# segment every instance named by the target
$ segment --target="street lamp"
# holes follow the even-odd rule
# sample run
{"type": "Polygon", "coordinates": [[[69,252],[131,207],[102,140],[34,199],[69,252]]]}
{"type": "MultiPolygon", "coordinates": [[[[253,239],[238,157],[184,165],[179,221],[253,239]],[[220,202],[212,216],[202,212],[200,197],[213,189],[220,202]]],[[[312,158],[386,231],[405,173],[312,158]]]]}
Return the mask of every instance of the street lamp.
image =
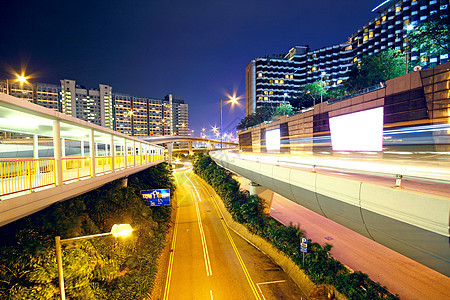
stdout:
{"type": "Polygon", "coordinates": [[[65,239],[60,240],[60,236],[55,236],[56,256],[57,260],[59,281],[60,295],[61,300],[65,300],[65,294],[63,272],[62,257],[61,244],[70,242],[75,241],[90,239],[103,236],[112,235],[115,237],[124,236],[128,236],[133,230],[130,224],[114,224],[111,230],[111,232],[91,235],[65,239]]]}
{"type": "MultiPolygon", "coordinates": [[[[15,81],[19,81],[22,85],[24,83],[28,83],[27,78],[28,80],[28,77],[23,75],[20,75],[16,74],[16,79],[12,79],[15,81]]],[[[8,95],[10,94],[9,89],[9,79],[6,79],[6,94],[8,95]]]]}
{"type": "MultiPolygon", "coordinates": [[[[408,41],[409,30],[410,31],[414,29],[414,25],[410,24],[408,26],[407,24],[406,31],[406,41],[408,41]]],[[[407,47],[405,56],[406,62],[406,70],[405,74],[408,74],[408,55],[409,53],[408,49],[408,45],[405,47],[407,47]]]]}
{"type": "Polygon", "coordinates": [[[223,147],[223,139],[222,122],[222,102],[231,102],[233,104],[237,102],[237,98],[233,96],[231,99],[227,100],[220,100],[220,128],[221,146],[221,151],[223,147]]]}
{"type": "Polygon", "coordinates": [[[323,78],[326,74],[325,72],[321,72],[321,104],[323,100],[323,78]]]}

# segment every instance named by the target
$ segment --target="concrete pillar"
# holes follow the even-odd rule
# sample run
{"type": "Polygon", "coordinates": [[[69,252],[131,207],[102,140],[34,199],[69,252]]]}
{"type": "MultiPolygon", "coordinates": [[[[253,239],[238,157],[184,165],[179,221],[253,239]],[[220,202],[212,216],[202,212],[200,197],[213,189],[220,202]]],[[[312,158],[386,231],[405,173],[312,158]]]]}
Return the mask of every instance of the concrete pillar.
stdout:
{"type": "Polygon", "coordinates": [[[53,141],[55,164],[54,168],[55,176],[55,185],[58,186],[62,186],[63,182],[62,164],[61,155],[61,147],[60,126],[60,121],[58,120],[54,120],[53,123],[53,141]]]}
{"type": "Polygon", "coordinates": [[[191,141],[192,142],[188,142],[188,152],[189,150],[188,154],[191,155],[193,154],[192,145],[193,147],[193,142],[191,141]]]}
{"type": "Polygon", "coordinates": [[[266,215],[269,215],[274,193],[274,192],[254,182],[250,182],[249,187],[249,191],[250,195],[255,195],[259,197],[259,198],[263,200],[263,205],[264,209],[263,210],[266,215]]]}
{"type": "Polygon", "coordinates": [[[62,150],[61,154],[62,158],[65,158],[66,156],[65,139],[65,138],[61,138],[61,152],[62,150]]]}
{"type": "Polygon", "coordinates": [[[133,166],[136,166],[136,143],[134,140],[132,144],[133,148],[132,154],[133,156],[133,166]]]}
{"type": "Polygon", "coordinates": [[[84,157],[85,156],[85,152],[83,151],[85,151],[84,146],[85,148],[85,144],[84,141],[81,141],[81,146],[80,144],[81,150],[81,157],[84,157]]]}
{"type": "Polygon", "coordinates": [[[33,158],[35,159],[34,166],[35,164],[34,171],[37,176],[38,175],[40,171],[39,156],[39,149],[38,136],[39,135],[35,134],[33,136],[33,158]]]}
{"type": "Polygon", "coordinates": [[[115,136],[111,135],[110,153],[111,159],[111,172],[115,172],[115,152],[114,137],[115,136]]]}
{"type": "Polygon", "coordinates": [[[94,137],[94,131],[92,128],[90,131],[90,139],[89,143],[90,157],[91,173],[90,175],[91,177],[95,177],[95,163],[96,147],[94,137]]]}
{"type": "Polygon", "coordinates": [[[143,165],[143,147],[142,143],[139,143],[140,147],[139,145],[140,151],[140,161],[141,163],[139,164],[143,165]]]}
{"type": "Polygon", "coordinates": [[[172,162],[172,153],[173,143],[167,143],[168,155],[168,163],[171,164],[172,162]]]}
{"type": "Polygon", "coordinates": [[[120,184],[121,187],[127,187],[128,179],[128,177],[125,177],[121,179],[120,184]]]}
{"type": "Polygon", "coordinates": [[[123,144],[124,150],[124,167],[126,170],[128,163],[127,142],[125,138],[124,140],[124,146],[123,144]]]}

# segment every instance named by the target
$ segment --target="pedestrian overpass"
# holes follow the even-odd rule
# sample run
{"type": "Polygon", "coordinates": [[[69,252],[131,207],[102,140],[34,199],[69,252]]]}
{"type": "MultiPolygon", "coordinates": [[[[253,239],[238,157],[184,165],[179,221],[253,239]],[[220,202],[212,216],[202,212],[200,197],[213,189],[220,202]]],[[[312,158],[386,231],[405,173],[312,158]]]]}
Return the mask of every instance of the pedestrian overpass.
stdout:
{"type": "Polygon", "coordinates": [[[99,187],[111,181],[122,178],[160,163],[164,161],[164,147],[122,134],[58,112],[0,93],[0,226],[38,211],[56,202],[66,200],[99,187]]]}

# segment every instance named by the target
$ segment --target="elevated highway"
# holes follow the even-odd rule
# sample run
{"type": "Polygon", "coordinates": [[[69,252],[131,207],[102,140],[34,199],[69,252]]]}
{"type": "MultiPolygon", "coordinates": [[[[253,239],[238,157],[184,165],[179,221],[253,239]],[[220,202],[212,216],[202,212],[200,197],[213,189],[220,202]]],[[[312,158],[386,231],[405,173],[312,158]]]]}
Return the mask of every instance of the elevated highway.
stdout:
{"type": "Polygon", "coordinates": [[[266,155],[260,153],[255,155],[232,152],[215,151],[210,153],[214,161],[225,168],[252,181],[252,182],[279,194],[302,206],[415,260],[450,277],[449,223],[450,211],[450,172],[448,168],[436,166],[423,166],[419,174],[415,175],[414,167],[397,168],[393,165],[386,168],[387,161],[382,164],[352,161],[357,167],[344,169],[330,161],[315,161],[310,158],[270,154],[266,155]],[[398,170],[403,172],[402,183],[397,181],[398,170]]]}

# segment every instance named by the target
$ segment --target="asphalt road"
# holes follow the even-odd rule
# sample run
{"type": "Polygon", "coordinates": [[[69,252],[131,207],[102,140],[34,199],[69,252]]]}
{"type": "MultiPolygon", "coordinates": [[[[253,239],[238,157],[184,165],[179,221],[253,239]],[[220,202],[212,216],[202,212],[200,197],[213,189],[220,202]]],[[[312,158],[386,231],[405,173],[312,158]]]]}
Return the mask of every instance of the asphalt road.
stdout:
{"type": "Polygon", "coordinates": [[[175,172],[177,188],[174,199],[178,205],[167,275],[163,299],[292,299],[306,299],[304,295],[285,273],[266,256],[226,226],[214,201],[221,201],[210,187],[204,186],[190,170],[175,172]]]}
{"type": "MultiPolygon", "coordinates": [[[[402,299],[450,299],[450,278],[410,259],[351,230],[341,225],[319,215],[275,193],[274,194],[270,215],[287,226],[290,222],[298,226],[306,232],[306,236],[316,242],[323,244],[328,243],[333,245],[331,252],[334,257],[355,271],[361,271],[368,274],[372,280],[379,282],[383,285],[388,287],[389,291],[395,294],[399,294],[402,299]]],[[[241,184],[241,188],[248,189],[248,180],[241,177],[235,177],[241,184]]]]}

